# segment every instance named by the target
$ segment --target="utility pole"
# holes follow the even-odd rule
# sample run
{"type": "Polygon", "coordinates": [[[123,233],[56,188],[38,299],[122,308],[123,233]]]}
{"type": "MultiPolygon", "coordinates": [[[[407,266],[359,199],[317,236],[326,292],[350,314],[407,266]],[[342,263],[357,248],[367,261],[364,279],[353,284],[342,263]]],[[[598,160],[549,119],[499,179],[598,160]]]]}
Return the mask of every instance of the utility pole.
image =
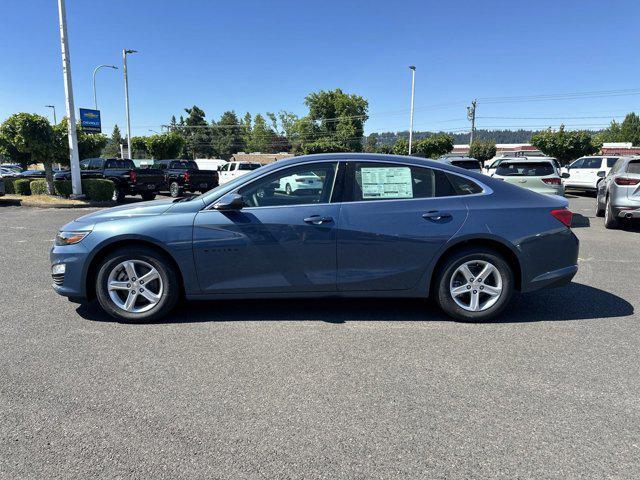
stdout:
{"type": "Polygon", "coordinates": [[[72,193],[75,198],[82,196],[82,191],[79,161],[74,104],[68,42],[66,19],[66,12],[64,0],[58,0],[59,20],[63,74],[66,102],[66,109],[68,120],[68,136],[70,156],[70,161],[72,184],[72,193]]]}
{"type": "Polygon", "coordinates": [[[132,158],[131,137],[130,114],[129,107],[128,77],[127,70],[127,54],[137,53],[137,50],[132,50],[122,49],[123,61],[123,69],[125,88],[125,106],[126,110],[127,132],[128,154],[129,158],[132,158]]]}
{"type": "Polygon", "coordinates": [[[471,128],[469,144],[470,145],[473,143],[475,130],[475,126],[476,110],[477,100],[474,99],[472,102],[470,107],[467,107],[467,116],[468,118],[471,122],[471,128]]]}
{"type": "Polygon", "coordinates": [[[45,107],[50,108],[53,110],[54,125],[58,124],[57,123],[57,119],[55,106],[53,105],[45,105],[45,107]]]}
{"type": "Polygon", "coordinates": [[[105,67],[108,68],[114,69],[118,69],[117,66],[113,65],[99,65],[94,69],[93,74],[93,86],[94,106],[95,110],[98,110],[97,100],[96,89],[96,74],[98,70],[105,67]]]}
{"type": "Polygon", "coordinates": [[[415,75],[416,67],[412,65],[413,66],[408,66],[412,72],[411,93],[410,116],[409,142],[408,149],[408,155],[411,155],[412,151],[413,124],[414,116],[414,103],[415,81],[415,75]]]}

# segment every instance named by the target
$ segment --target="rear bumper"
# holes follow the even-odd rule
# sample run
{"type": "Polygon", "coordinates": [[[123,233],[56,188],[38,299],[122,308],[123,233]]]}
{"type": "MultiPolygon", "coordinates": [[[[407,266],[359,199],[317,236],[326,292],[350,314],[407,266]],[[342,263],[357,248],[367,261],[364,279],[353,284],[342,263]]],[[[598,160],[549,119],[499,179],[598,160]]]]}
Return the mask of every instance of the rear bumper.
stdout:
{"type": "Polygon", "coordinates": [[[621,218],[636,219],[640,219],[640,207],[634,209],[624,208],[613,208],[615,216],[621,218]]]}
{"type": "Polygon", "coordinates": [[[526,290],[524,288],[523,291],[529,292],[545,288],[552,288],[562,286],[570,283],[573,278],[576,274],[578,270],[578,264],[544,273],[536,277],[528,283],[526,290]]]}

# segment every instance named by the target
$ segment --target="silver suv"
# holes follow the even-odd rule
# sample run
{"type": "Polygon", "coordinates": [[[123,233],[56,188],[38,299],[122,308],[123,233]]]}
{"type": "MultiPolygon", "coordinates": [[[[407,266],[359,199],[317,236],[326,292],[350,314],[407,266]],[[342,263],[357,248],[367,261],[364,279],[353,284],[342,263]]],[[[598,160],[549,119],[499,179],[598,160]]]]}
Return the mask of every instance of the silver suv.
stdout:
{"type": "Polygon", "coordinates": [[[613,166],[608,174],[604,177],[604,172],[599,172],[599,176],[605,179],[598,184],[596,207],[596,215],[600,217],[605,216],[605,227],[610,229],[619,227],[622,219],[640,219],[640,157],[620,157],[613,166]]]}

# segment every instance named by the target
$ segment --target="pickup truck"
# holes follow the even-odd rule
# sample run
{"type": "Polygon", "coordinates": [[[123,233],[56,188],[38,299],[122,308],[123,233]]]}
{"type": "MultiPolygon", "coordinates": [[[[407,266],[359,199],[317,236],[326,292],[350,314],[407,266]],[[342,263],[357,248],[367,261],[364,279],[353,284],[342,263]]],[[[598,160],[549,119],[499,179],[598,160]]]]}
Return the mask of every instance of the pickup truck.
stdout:
{"type": "Polygon", "coordinates": [[[262,166],[259,162],[233,161],[219,167],[219,182],[221,185],[229,182],[262,166]]]}
{"type": "MultiPolygon", "coordinates": [[[[128,159],[102,158],[92,158],[80,160],[81,179],[88,179],[96,178],[112,180],[115,185],[113,200],[119,202],[124,199],[125,195],[140,195],[143,200],[153,200],[163,185],[164,181],[163,173],[156,169],[144,169],[136,168],[132,160],[128,159]]],[[[71,171],[62,171],[54,175],[55,180],[71,180],[71,171]]]]}
{"type": "Polygon", "coordinates": [[[195,161],[189,160],[156,160],[153,165],[154,169],[160,170],[164,175],[164,186],[169,189],[170,195],[175,198],[183,195],[183,192],[205,192],[217,186],[218,186],[218,172],[213,170],[200,170],[195,161]]]}

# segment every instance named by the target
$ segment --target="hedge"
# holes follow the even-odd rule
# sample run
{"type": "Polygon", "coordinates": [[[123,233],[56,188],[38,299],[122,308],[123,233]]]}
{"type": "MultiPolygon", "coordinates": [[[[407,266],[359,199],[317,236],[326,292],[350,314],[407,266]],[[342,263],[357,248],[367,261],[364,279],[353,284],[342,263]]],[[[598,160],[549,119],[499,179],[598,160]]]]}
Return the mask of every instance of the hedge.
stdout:
{"type": "Polygon", "coordinates": [[[18,179],[9,177],[8,177],[3,178],[3,179],[5,187],[5,193],[8,194],[13,194],[15,193],[14,184],[14,182],[18,179]]]}
{"type": "Polygon", "coordinates": [[[13,182],[13,189],[16,194],[21,195],[27,196],[31,194],[30,185],[31,179],[18,179],[13,182]]]}
{"type": "MultiPolygon", "coordinates": [[[[82,187],[83,193],[89,200],[100,201],[107,201],[112,200],[115,186],[112,181],[103,179],[87,179],[82,181],[82,187]]],[[[47,189],[46,179],[37,179],[35,180],[21,179],[14,182],[15,185],[20,184],[21,190],[15,192],[23,195],[47,195],[47,189]],[[20,193],[25,191],[24,187],[28,193],[20,193]]],[[[69,197],[72,192],[72,185],[70,180],[54,180],[54,194],[58,196],[69,197]]]]}

